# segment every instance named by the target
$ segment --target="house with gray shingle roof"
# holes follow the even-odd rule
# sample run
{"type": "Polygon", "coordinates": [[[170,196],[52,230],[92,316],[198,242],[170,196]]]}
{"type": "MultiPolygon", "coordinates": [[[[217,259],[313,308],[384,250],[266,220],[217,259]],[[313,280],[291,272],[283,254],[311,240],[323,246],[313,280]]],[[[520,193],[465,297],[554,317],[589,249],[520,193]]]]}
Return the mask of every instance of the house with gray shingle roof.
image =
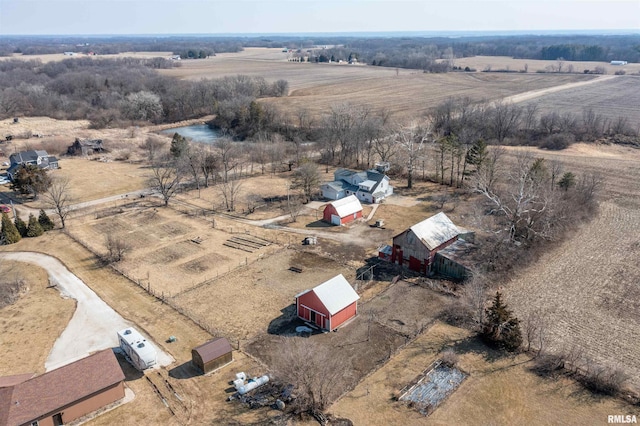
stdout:
{"type": "Polygon", "coordinates": [[[10,166],[7,171],[8,178],[13,181],[15,174],[20,167],[24,165],[33,165],[43,169],[58,169],[58,159],[54,156],[50,156],[45,150],[30,150],[15,153],[10,155],[9,159],[10,161],[10,166]]]}
{"type": "Polygon", "coordinates": [[[370,170],[358,172],[345,169],[337,169],[334,174],[334,181],[326,183],[321,186],[321,190],[323,197],[331,200],[338,200],[354,194],[360,201],[370,203],[378,203],[393,193],[393,187],[389,184],[390,180],[389,177],[375,170],[370,170]]]}

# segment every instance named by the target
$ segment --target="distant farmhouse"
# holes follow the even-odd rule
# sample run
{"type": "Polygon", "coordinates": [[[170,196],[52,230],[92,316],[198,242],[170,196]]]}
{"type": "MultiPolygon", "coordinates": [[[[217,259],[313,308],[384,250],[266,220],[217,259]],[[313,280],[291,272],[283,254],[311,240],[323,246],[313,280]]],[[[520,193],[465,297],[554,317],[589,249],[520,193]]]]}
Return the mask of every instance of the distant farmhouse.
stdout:
{"type": "Polygon", "coordinates": [[[323,212],[323,221],[336,225],[344,225],[362,217],[363,207],[358,199],[354,194],[349,196],[332,202],[327,204],[323,212]]]}
{"type": "Polygon", "coordinates": [[[58,169],[58,161],[56,157],[49,155],[45,150],[30,150],[16,153],[10,155],[10,166],[7,171],[8,178],[13,181],[15,174],[21,165],[34,165],[44,169],[58,169]]]}
{"type": "Polygon", "coordinates": [[[378,203],[393,193],[393,187],[389,185],[390,178],[377,170],[370,170],[359,172],[343,169],[338,169],[334,174],[334,181],[322,185],[321,190],[323,197],[332,200],[338,200],[349,196],[354,195],[361,201],[369,203],[378,203]]]}
{"type": "Polygon", "coordinates": [[[67,424],[117,401],[125,397],[124,381],[125,376],[112,350],[107,349],[36,377],[30,374],[4,377],[0,377],[0,425],[60,425],[67,424]]]}
{"type": "Polygon", "coordinates": [[[423,274],[428,275],[438,274],[457,279],[463,279],[469,275],[468,254],[475,250],[474,241],[474,233],[458,227],[442,212],[440,212],[393,237],[393,245],[384,247],[379,250],[379,257],[423,274]]]}

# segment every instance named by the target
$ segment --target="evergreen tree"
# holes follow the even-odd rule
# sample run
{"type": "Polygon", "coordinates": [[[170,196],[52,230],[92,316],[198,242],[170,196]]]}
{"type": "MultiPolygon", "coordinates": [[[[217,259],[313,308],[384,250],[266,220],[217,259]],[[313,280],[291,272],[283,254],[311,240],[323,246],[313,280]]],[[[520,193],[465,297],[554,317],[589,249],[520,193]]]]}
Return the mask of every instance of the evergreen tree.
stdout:
{"type": "Polygon", "coordinates": [[[501,348],[511,352],[516,350],[522,345],[522,337],[518,319],[514,317],[512,313],[503,302],[501,297],[501,293],[497,292],[491,307],[486,310],[486,320],[483,328],[482,337],[489,342],[501,348]]]}
{"type": "Polygon", "coordinates": [[[27,233],[27,224],[23,221],[19,215],[16,215],[14,222],[16,228],[22,237],[26,237],[27,233]]]}
{"type": "Polygon", "coordinates": [[[472,146],[469,150],[466,155],[466,163],[474,165],[478,168],[482,165],[488,154],[487,149],[487,143],[482,139],[478,139],[472,146]]]}
{"type": "Polygon", "coordinates": [[[562,177],[558,183],[558,186],[562,189],[566,191],[567,191],[576,184],[576,180],[575,175],[571,172],[566,172],[562,177]]]}
{"type": "Polygon", "coordinates": [[[40,209],[38,220],[44,232],[54,229],[54,223],[49,217],[43,209],[40,209]]]}
{"type": "Polygon", "coordinates": [[[188,143],[186,138],[175,132],[171,142],[170,148],[170,152],[173,157],[177,158],[181,158],[186,152],[188,148],[188,143]]]}
{"type": "Polygon", "coordinates": [[[44,232],[36,217],[32,214],[30,214],[29,217],[28,225],[27,230],[27,234],[26,232],[27,237],[37,237],[43,234],[44,232]]]}
{"type": "Polygon", "coordinates": [[[0,232],[0,241],[4,244],[12,244],[18,242],[21,238],[19,231],[16,228],[13,222],[12,222],[7,214],[3,212],[2,216],[0,232]]]}
{"type": "Polygon", "coordinates": [[[13,189],[23,194],[27,195],[31,194],[37,199],[38,194],[46,191],[51,185],[51,179],[47,174],[46,170],[31,164],[23,164],[16,172],[12,183],[13,189]]]}

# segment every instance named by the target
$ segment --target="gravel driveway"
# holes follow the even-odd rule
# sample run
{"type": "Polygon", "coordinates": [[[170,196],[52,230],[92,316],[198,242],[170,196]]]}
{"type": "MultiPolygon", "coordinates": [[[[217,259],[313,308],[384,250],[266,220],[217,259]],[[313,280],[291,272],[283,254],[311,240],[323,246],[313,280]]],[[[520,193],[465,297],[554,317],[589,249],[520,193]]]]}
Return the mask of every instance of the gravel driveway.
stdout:
{"type": "MultiPolygon", "coordinates": [[[[45,367],[47,371],[60,367],[102,349],[119,347],[116,331],[135,325],[122,317],[108,305],[82,281],[68,270],[60,261],[50,256],[33,252],[13,252],[9,253],[0,253],[0,259],[5,259],[30,263],[40,266],[48,272],[51,282],[56,284],[63,297],[69,297],[77,300],[77,307],[68,325],[56,341],[45,363],[45,367]]],[[[165,366],[171,364],[174,360],[170,355],[164,352],[154,343],[158,353],[158,365],[165,366]]]]}

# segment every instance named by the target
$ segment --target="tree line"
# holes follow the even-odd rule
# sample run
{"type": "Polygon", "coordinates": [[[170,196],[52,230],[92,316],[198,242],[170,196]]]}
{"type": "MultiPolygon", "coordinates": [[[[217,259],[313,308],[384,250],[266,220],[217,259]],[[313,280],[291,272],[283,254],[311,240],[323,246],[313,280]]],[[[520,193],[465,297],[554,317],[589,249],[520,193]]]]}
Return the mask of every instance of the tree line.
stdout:
{"type": "Polygon", "coordinates": [[[253,100],[261,97],[285,95],[288,91],[288,82],[281,80],[271,83],[260,77],[235,76],[216,80],[182,81],[159,75],[156,69],[174,66],[175,62],[162,58],[144,59],[130,58],[108,59],[74,58],[58,62],[54,61],[44,64],[37,60],[31,61],[12,60],[0,61],[0,119],[19,115],[46,116],[61,119],[78,119],[89,118],[94,129],[139,121],[156,123],[173,122],[221,112],[226,113],[228,107],[236,105],[240,108],[248,107],[253,100]]]}

